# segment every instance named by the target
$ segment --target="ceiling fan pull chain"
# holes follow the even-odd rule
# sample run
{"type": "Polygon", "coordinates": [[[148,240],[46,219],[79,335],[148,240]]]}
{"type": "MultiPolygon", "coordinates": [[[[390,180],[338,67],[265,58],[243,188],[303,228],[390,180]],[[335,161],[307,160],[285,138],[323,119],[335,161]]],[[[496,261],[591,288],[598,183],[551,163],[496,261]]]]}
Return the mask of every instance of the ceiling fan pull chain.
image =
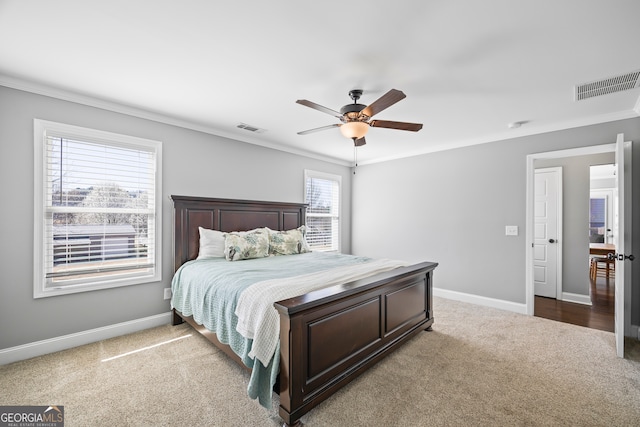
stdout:
{"type": "Polygon", "coordinates": [[[354,137],[354,169],[353,173],[355,176],[356,172],[356,169],[358,165],[357,162],[357,150],[358,146],[355,144],[355,140],[356,140],[354,137]]]}

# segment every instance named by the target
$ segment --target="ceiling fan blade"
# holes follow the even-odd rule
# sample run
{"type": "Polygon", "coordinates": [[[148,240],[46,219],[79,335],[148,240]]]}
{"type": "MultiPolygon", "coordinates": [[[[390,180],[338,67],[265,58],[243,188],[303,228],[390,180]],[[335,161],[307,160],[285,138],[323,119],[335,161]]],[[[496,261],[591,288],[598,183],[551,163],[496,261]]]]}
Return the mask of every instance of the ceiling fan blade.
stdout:
{"type": "Polygon", "coordinates": [[[311,129],[304,131],[299,132],[296,134],[301,135],[305,135],[307,134],[325,130],[336,127],[338,127],[342,124],[331,124],[333,125],[329,125],[317,128],[311,129]]]}
{"type": "Polygon", "coordinates": [[[378,127],[416,132],[422,129],[423,125],[418,123],[412,123],[392,121],[380,120],[372,120],[369,124],[373,127],[378,127]]]}
{"type": "Polygon", "coordinates": [[[307,100],[297,100],[296,103],[306,106],[325,113],[333,116],[337,118],[342,120],[344,116],[340,113],[334,110],[328,108],[307,100]]]}
{"type": "Polygon", "coordinates": [[[401,91],[394,89],[392,89],[375,101],[363,110],[361,113],[369,117],[371,117],[380,112],[393,105],[406,97],[406,95],[401,91]]]}
{"type": "Polygon", "coordinates": [[[365,137],[360,137],[362,138],[357,139],[354,141],[354,145],[357,147],[365,145],[366,143],[365,137]]]}

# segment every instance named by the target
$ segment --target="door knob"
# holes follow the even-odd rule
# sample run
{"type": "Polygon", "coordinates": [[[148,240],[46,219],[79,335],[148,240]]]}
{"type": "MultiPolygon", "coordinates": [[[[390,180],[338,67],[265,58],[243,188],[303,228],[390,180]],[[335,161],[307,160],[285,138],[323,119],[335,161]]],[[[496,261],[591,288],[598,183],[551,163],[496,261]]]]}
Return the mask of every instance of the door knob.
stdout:
{"type": "Polygon", "coordinates": [[[610,260],[616,260],[623,261],[626,259],[633,261],[636,257],[632,254],[628,255],[628,256],[623,254],[617,253],[615,254],[611,253],[606,257],[610,260]]]}
{"type": "Polygon", "coordinates": [[[550,243],[554,243],[557,242],[553,239],[549,239],[548,242],[550,243]]]}

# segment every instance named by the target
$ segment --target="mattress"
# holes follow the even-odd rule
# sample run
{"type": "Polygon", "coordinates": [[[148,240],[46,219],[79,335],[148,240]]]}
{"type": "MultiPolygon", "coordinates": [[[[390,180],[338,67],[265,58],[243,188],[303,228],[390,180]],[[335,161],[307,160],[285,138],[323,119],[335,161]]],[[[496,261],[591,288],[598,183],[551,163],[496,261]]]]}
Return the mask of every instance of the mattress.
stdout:
{"type": "Polygon", "coordinates": [[[279,322],[279,316],[273,306],[273,302],[306,293],[312,290],[343,283],[407,264],[388,260],[373,260],[369,258],[334,253],[311,252],[297,255],[276,256],[238,261],[228,261],[223,258],[202,259],[187,262],[177,270],[172,281],[172,307],[186,316],[192,316],[194,320],[216,334],[218,340],[229,346],[252,371],[247,394],[267,408],[271,407],[272,389],[278,375],[279,365],[279,339],[271,336],[267,351],[261,346],[265,329],[279,331],[279,323],[267,327],[266,317],[279,322]]]}

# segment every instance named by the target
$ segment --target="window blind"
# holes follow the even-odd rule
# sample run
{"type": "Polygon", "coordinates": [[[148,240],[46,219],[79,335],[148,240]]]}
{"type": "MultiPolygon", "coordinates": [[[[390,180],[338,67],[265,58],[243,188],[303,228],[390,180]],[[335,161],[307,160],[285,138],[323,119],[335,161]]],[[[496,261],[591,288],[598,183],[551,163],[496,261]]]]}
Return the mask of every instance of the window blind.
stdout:
{"type": "Polygon", "coordinates": [[[157,181],[158,147],[154,144],[133,143],[92,137],[91,133],[80,137],[53,130],[48,130],[43,133],[42,158],[42,237],[42,276],[44,290],[119,282],[144,277],[158,277],[157,255],[157,181]]]}
{"type": "Polygon", "coordinates": [[[307,240],[310,246],[313,250],[324,251],[339,251],[339,230],[340,208],[340,177],[306,171],[305,186],[305,200],[308,205],[306,218],[307,232],[307,240]]]}

